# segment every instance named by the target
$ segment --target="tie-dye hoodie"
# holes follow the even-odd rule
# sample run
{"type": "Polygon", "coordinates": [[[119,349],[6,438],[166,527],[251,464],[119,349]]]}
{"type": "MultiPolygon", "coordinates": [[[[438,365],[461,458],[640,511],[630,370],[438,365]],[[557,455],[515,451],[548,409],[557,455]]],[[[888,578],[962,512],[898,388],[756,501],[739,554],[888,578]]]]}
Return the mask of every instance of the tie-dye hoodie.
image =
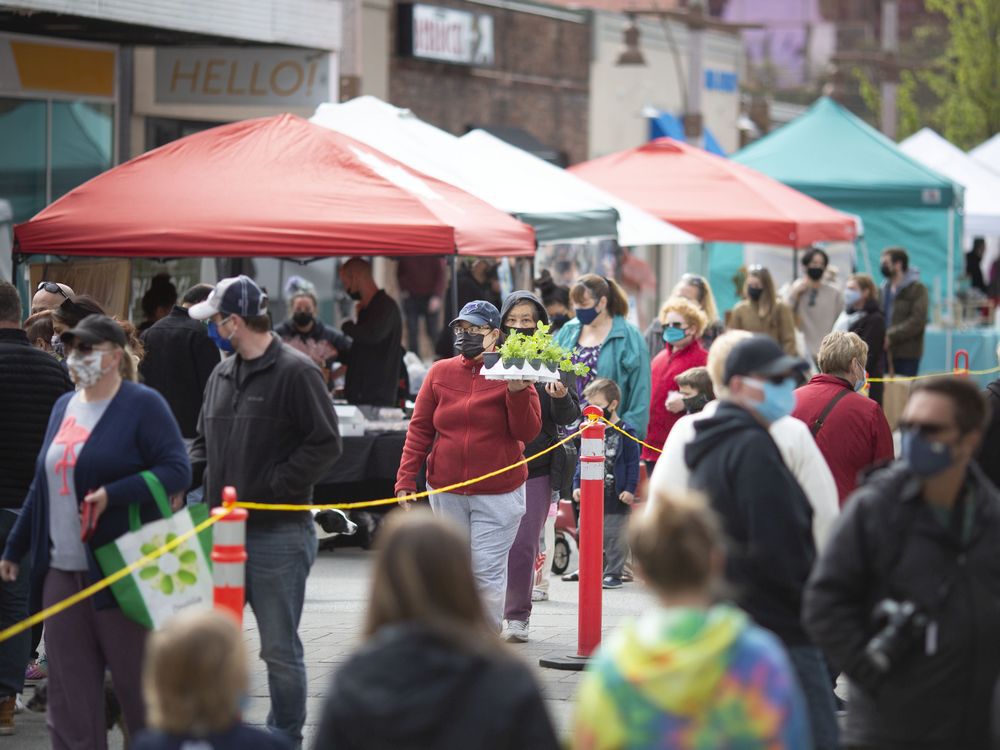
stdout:
{"type": "Polygon", "coordinates": [[[642,749],[719,750],[723,748],[803,750],[811,747],[805,705],[788,659],[776,636],[753,625],[741,611],[723,604],[708,609],[658,608],[617,630],[591,661],[579,692],[573,743],[575,750],[638,750],[642,749]]]}

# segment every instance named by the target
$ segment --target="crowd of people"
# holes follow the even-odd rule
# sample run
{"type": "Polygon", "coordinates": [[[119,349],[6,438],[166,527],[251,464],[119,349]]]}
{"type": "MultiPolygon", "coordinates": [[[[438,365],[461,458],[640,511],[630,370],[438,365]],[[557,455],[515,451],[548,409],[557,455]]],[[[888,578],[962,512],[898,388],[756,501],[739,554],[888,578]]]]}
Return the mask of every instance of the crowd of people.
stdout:
{"type": "MultiPolygon", "coordinates": [[[[452,351],[432,364],[415,398],[396,481],[398,504],[380,531],[363,643],[332,679],[316,738],[316,748],[554,748],[560,745],[533,675],[503,643],[529,642],[539,550],[554,503],[580,500],[580,470],[572,440],[585,404],[601,409],[606,422],[604,489],[604,589],[641,579],[656,597],[649,610],[611,635],[592,660],[579,692],[570,743],[577,748],[990,748],[994,690],[1000,678],[1000,571],[992,556],[1000,529],[1000,498],[987,457],[1000,454],[1000,424],[975,384],[958,377],[917,380],[899,422],[899,451],[870,376],[918,373],[928,296],[901,247],[882,253],[882,290],[865,274],[850,275],[843,291],[830,282],[827,253],[815,247],[802,256],[803,278],[779,291],[766,267],[747,268],[743,300],[721,317],[707,278],[685,273],[644,334],[628,321],[628,300],[614,279],[587,273],[565,288],[543,275],[536,288],[497,297],[489,263],[459,269],[470,298],[444,318],[443,266],[435,259],[399,271],[410,350],[421,345],[415,329],[452,351]],[[513,333],[533,334],[543,324],[587,371],[548,383],[483,378],[484,358],[513,333]],[[412,501],[424,485],[431,493],[428,511],[412,501]],[[542,461],[518,462],[551,447],[542,461]]],[[[160,280],[142,302],[151,324],[140,331],[65,285],[44,280],[35,291],[26,322],[16,287],[0,281],[0,412],[14,416],[0,441],[0,625],[7,626],[102,579],[93,551],[159,514],[145,471],[175,503],[219,503],[224,485],[259,503],[310,505],[315,485],[341,456],[342,444],[331,392],[340,383],[353,404],[399,404],[404,316],[362,259],[341,266],[340,283],[357,307],[340,331],[322,322],[316,293],[306,285],[291,290],[288,319],[274,326],[265,290],[245,275],[172,293],[160,280]]],[[[250,511],[246,535],[246,596],[258,625],[270,696],[266,733],[240,723],[247,657],[236,624],[219,613],[187,613],[151,635],[103,592],[0,644],[0,733],[9,733],[26,676],[47,675],[47,717],[53,748],[106,747],[106,672],[136,749],[178,748],[191,739],[219,749],[300,746],[306,717],[306,669],[298,629],[317,545],[312,515],[303,511],[250,511]]]]}

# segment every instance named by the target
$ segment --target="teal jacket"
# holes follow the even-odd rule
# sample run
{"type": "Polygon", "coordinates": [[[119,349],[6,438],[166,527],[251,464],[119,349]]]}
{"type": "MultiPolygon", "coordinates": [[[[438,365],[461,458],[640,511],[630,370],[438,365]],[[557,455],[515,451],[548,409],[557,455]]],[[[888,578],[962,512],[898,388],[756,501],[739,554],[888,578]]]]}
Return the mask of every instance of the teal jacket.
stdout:
{"type": "MultiPolygon", "coordinates": [[[[600,351],[597,367],[597,376],[614,380],[622,392],[622,402],[617,411],[622,420],[632,425],[640,438],[645,438],[648,421],[651,392],[651,370],[648,349],[642,334],[621,316],[615,316],[612,328],[600,351]]],[[[565,324],[555,336],[555,342],[565,349],[574,349],[577,345],[581,329],[581,323],[575,317],[565,324]]]]}

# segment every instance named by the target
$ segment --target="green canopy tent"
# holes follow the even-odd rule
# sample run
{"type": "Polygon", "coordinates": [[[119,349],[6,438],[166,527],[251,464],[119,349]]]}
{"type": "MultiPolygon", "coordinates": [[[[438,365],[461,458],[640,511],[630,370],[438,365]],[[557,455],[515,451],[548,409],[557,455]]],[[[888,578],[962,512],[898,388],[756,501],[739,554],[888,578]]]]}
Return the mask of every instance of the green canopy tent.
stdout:
{"type": "Polygon", "coordinates": [[[962,188],[905,154],[895,143],[831,99],[825,97],[818,100],[805,114],[736,153],[732,159],[766,174],[834,208],[862,217],[865,241],[860,250],[868,256],[859,258],[860,271],[874,270],[878,281],[878,258],[885,246],[903,246],[929,289],[938,291],[942,298],[951,299],[957,273],[961,273],[962,256],[955,249],[962,232],[962,188]]]}

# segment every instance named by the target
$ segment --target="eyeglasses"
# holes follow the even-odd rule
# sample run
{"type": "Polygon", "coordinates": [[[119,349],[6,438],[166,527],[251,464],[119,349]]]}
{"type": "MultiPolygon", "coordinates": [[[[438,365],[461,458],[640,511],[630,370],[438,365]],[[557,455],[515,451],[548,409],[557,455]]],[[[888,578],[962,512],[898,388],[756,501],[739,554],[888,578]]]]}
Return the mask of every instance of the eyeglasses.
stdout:
{"type": "Polygon", "coordinates": [[[36,288],[36,292],[43,291],[53,294],[59,294],[69,301],[70,297],[57,283],[53,282],[41,281],[36,288]]]}
{"type": "Polygon", "coordinates": [[[918,432],[923,436],[928,437],[945,432],[953,428],[953,426],[939,423],[925,423],[910,421],[901,421],[898,423],[898,427],[901,432],[918,432]]]}
{"type": "Polygon", "coordinates": [[[480,334],[486,335],[492,331],[493,329],[487,326],[474,326],[464,327],[457,325],[452,327],[452,331],[455,336],[465,332],[480,334]]]}
{"type": "Polygon", "coordinates": [[[674,322],[672,323],[667,323],[663,326],[666,328],[672,328],[680,330],[684,330],[687,327],[685,322],[674,322]]]}
{"type": "Polygon", "coordinates": [[[113,350],[109,348],[99,348],[96,346],[88,343],[80,342],[76,342],[72,346],[68,345],[66,347],[67,351],[74,351],[84,355],[88,355],[96,351],[96,352],[105,353],[113,350]]]}

